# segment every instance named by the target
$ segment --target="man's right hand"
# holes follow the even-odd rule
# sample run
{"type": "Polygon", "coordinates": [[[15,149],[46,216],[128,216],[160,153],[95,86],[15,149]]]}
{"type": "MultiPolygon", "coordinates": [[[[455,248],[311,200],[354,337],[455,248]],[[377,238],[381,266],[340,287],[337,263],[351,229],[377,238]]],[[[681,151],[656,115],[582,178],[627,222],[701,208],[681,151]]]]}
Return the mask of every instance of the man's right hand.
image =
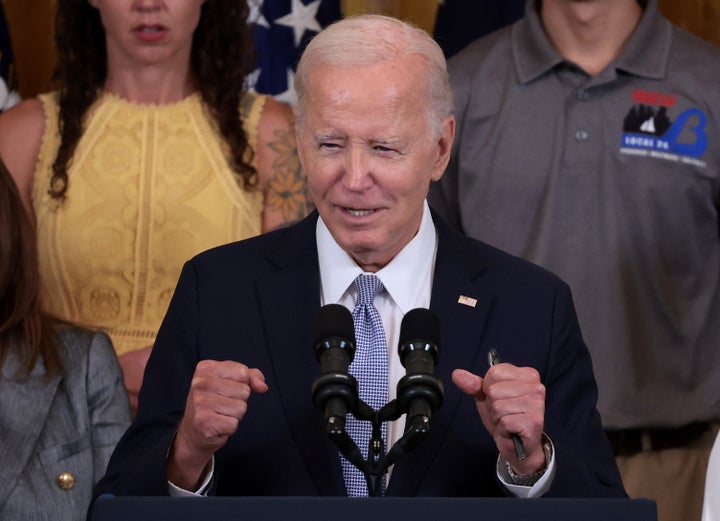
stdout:
{"type": "Polygon", "coordinates": [[[247,410],[247,402],[252,393],[265,393],[268,389],[261,371],[233,361],[202,360],[196,366],[186,404],[185,412],[175,437],[168,457],[167,470],[168,480],[176,486],[189,491],[194,491],[202,480],[204,472],[214,453],[224,445],[229,437],[236,431],[247,410]]]}

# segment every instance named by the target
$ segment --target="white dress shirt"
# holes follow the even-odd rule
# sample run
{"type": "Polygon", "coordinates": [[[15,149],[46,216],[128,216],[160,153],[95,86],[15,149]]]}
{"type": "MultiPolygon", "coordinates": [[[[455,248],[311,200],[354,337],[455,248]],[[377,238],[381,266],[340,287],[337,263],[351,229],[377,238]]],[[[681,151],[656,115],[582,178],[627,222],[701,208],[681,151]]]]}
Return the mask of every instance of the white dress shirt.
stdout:
{"type": "Polygon", "coordinates": [[[720,521],[720,433],[716,438],[711,453],[708,464],[702,515],[702,521],[720,521]]]}

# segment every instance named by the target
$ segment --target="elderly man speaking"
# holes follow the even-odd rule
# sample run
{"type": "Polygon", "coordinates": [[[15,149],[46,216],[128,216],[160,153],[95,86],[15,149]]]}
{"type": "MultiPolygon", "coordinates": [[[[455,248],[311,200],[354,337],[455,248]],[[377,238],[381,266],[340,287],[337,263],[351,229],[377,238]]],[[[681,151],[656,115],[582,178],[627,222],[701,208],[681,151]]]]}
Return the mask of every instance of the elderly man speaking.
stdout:
{"type": "MultiPolygon", "coordinates": [[[[359,389],[359,399],[374,411],[393,399],[405,372],[398,350],[404,316],[416,308],[429,309],[438,320],[441,349],[434,372],[443,395],[433,409],[429,433],[377,480],[379,493],[389,496],[537,496],[626,497],[595,407],[597,395],[590,357],[583,342],[567,285],[547,271],[451,230],[431,212],[425,200],[431,182],[443,176],[456,130],[443,52],[427,34],[409,24],[387,17],[371,15],[345,19],[323,30],[307,47],[296,74],[298,151],[317,211],[295,226],[205,252],[186,263],[149,361],[135,421],[120,443],[96,492],[119,495],[362,496],[370,492],[361,472],[328,436],[324,411],[314,402],[311,390],[321,372],[316,359],[313,321],[321,306],[336,304],[352,311],[357,347],[348,373],[359,389]]],[[[368,459],[369,436],[381,440],[379,457],[405,435],[405,414],[369,429],[369,423],[350,399],[346,419],[347,434],[368,459]]]]}

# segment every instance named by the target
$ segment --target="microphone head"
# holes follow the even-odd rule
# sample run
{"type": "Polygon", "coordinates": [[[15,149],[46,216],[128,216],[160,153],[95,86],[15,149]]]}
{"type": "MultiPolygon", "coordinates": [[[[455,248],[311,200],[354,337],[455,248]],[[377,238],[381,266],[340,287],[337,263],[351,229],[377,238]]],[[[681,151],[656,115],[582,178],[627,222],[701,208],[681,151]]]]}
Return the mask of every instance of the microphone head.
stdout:
{"type": "Polygon", "coordinates": [[[319,309],[315,317],[314,326],[314,352],[321,369],[321,376],[313,382],[311,390],[314,403],[325,411],[328,433],[342,433],[346,414],[355,411],[358,403],[358,389],[357,380],[347,372],[354,357],[355,345],[354,322],[349,309],[337,304],[330,304],[319,309]]]}
{"type": "Polygon", "coordinates": [[[315,343],[319,343],[330,337],[340,337],[354,342],[355,338],[354,333],[354,324],[352,316],[349,310],[344,306],[337,304],[329,304],[320,308],[315,316],[314,329],[314,337],[315,343]]]}
{"type": "MultiPolygon", "coordinates": [[[[398,348],[401,364],[409,369],[408,363],[412,363],[416,371],[415,363],[410,361],[420,362],[416,355],[424,352],[432,356],[432,363],[436,364],[439,360],[440,340],[440,328],[439,319],[435,313],[426,308],[417,308],[408,312],[402,319],[398,348]],[[412,357],[409,353],[415,353],[412,357]]],[[[425,369],[432,373],[431,366],[425,369]]]]}
{"type": "Polygon", "coordinates": [[[416,342],[430,343],[435,345],[439,350],[440,342],[440,328],[439,319],[437,315],[429,309],[421,308],[416,308],[406,313],[402,320],[399,341],[399,345],[416,342]]]}
{"type": "Polygon", "coordinates": [[[349,310],[343,306],[338,304],[329,304],[320,308],[315,316],[314,329],[314,344],[317,345],[325,341],[330,338],[338,337],[355,346],[355,341],[354,324],[352,316],[349,310]]]}

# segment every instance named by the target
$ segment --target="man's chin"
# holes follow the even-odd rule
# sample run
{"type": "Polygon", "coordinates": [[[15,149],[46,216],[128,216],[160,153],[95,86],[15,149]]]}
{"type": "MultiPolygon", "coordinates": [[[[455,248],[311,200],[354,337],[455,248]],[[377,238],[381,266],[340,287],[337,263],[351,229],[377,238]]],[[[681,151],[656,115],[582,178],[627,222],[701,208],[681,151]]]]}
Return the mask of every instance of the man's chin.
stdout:
{"type": "Polygon", "coordinates": [[[382,247],[376,243],[362,242],[356,242],[350,244],[346,247],[341,246],[362,269],[367,272],[375,272],[387,265],[394,257],[396,253],[382,247]]]}

